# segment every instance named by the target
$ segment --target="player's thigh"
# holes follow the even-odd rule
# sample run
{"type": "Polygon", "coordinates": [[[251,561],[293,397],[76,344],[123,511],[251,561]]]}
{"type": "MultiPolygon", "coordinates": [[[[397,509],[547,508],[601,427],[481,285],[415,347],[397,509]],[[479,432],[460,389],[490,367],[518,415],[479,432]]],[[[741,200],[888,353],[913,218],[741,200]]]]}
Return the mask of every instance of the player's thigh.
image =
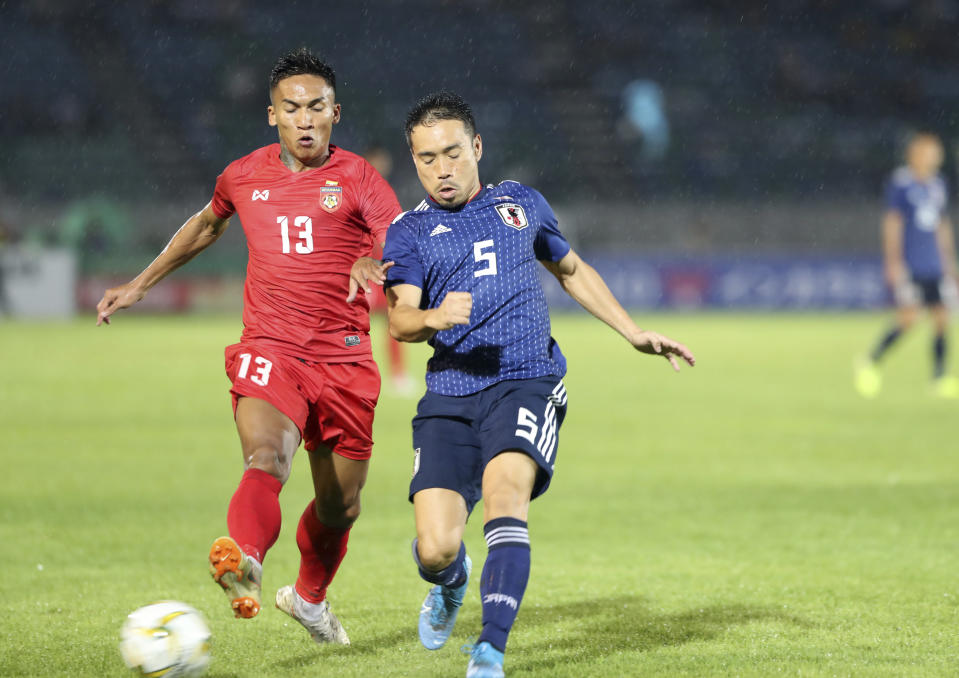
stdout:
{"type": "Polygon", "coordinates": [[[337,455],[358,461],[367,461],[371,456],[373,444],[372,432],[375,410],[380,390],[380,374],[374,361],[370,360],[356,363],[318,363],[303,367],[302,372],[306,380],[310,400],[309,413],[304,431],[304,445],[307,450],[329,448],[337,455]]]}
{"type": "Polygon", "coordinates": [[[289,475],[292,459],[300,442],[300,432],[296,424],[286,415],[269,402],[252,397],[240,397],[237,402],[235,414],[237,429],[241,443],[245,466],[249,468],[259,468],[285,482],[289,475]]]}
{"type": "Polygon", "coordinates": [[[294,453],[299,444],[308,413],[308,405],[299,388],[301,376],[298,372],[299,363],[291,358],[275,354],[252,343],[240,343],[225,348],[225,370],[230,381],[236,421],[245,463],[272,473],[284,480],[294,453]]]}
{"type": "Polygon", "coordinates": [[[429,393],[418,404],[418,414],[413,420],[414,467],[408,497],[415,503],[414,498],[420,491],[438,488],[452,491],[462,497],[468,515],[481,496],[482,452],[478,435],[468,415],[473,396],[457,398],[429,393]]]}
{"type": "Polygon", "coordinates": [[[315,495],[318,518],[324,523],[332,527],[347,526],[356,520],[360,512],[360,496],[368,475],[369,461],[351,459],[335,453],[325,446],[319,445],[308,452],[315,495]]]}
{"type": "Polygon", "coordinates": [[[530,496],[534,498],[545,492],[551,480],[559,449],[559,432],[567,411],[567,397],[564,384],[558,376],[503,382],[485,393],[484,413],[479,430],[483,452],[484,469],[501,453],[508,451],[524,454],[529,457],[538,469],[530,496]]]}
{"type": "Polygon", "coordinates": [[[540,471],[539,465],[528,453],[508,450],[497,454],[485,467],[482,482],[482,489],[484,508],[484,522],[501,517],[511,517],[526,521],[534,487],[540,471]]]}

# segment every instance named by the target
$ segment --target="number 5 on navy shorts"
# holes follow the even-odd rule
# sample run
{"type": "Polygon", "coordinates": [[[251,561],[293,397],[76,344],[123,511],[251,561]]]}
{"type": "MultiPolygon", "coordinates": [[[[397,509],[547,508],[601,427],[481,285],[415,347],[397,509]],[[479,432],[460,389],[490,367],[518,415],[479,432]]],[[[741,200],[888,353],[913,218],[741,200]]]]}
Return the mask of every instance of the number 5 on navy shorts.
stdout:
{"type": "Polygon", "coordinates": [[[547,490],[552,476],[558,449],[558,434],[567,410],[567,397],[564,384],[559,377],[550,376],[533,379],[504,381],[469,396],[447,396],[428,392],[420,401],[413,422],[413,445],[416,457],[409,495],[411,500],[416,491],[433,488],[445,488],[461,493],[470,511],[481,497],[481,480],[485,467],[493,457],[504,451],[519,451],[531,457],[540,468],[532,494],[533,499],[547,490]]]}

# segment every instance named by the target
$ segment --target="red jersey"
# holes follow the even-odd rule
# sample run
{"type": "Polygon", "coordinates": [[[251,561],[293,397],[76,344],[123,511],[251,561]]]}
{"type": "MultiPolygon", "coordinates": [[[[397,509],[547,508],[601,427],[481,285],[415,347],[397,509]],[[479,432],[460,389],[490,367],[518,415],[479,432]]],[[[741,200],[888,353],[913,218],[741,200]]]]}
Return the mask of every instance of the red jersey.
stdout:
{"type": "Polygon", "coordinates": [[[329,160],[321,167],[299,172],[290,171],[281,161],[279,143],[261,148],[231,163],[218,178],[211,205],[215,214],[224,220],[237,212],[248,242],[249,256],[245,285],[242,341],[260,343],[286,355],[317,362],[350,362],[371,359],[368,299],[361,293],[351,305],[347,303],[350,270],[356,259],[368,255],[385,240],[386,229],[401,210],[393,190],[370,164],[356,154],[331,145],[329,160]]]}

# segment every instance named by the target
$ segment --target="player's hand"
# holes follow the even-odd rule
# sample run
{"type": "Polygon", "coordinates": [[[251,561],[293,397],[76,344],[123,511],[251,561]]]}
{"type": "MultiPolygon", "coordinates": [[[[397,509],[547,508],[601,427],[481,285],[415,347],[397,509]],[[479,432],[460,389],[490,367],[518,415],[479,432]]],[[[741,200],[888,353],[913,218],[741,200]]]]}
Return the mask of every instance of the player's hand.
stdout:
{"type": "Polygon", "coordinates": [[[427,324],[430,328],[439,331],[450,329],[456,325],[462,325],[469,324],[472,305],[472,294],[467,292],[448,292],[440,306],[434,309],[428,317],[427,324]]]}
{"type": "Polygon", "coordinates": [[[889,262],[884,267],[884,277],[886,282],[890,288],[896,288],[906,277],[906,270],[904,266],[901,262],[889,262]]]}
{"type": "Polygon", "coordinates": [[[679,371],[680,367],[677,357],[681,358],[690,366],[694,366],[696,361],[695,357],[689,349],[684,345],[655,332],[649,331],[640,331],[629,340],[638,351],[652,355],[661,355],[667,359],[675,371],[679,371]]]}
{"type": "Polygon", "coordinates": [[[349,291],[346,301],[351,304],[356,298],[358,291],[362,288],[367,295],[371,292],[370,281],[382,286],[386,280],[386,273],[395,263],[391,261],[385,263],[370,257],[360,257],[353,265],[350,272],[349,291]]]}
{"type": "Polygon", "coordinates": [[[97,305],[97,309],[98,313],[96,325],[99,326],[104,323],[109,324],[111,315],[118,310],[130,307],[142,299],[147,292],[130,283],[123,285],[106,290],[103,297],[97,305]]]}

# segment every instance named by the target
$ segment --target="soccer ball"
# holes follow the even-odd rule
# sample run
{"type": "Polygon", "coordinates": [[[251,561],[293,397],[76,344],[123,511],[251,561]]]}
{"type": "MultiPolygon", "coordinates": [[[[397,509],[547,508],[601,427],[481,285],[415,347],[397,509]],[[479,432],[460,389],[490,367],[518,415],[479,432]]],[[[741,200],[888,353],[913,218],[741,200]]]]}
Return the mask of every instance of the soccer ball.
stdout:
{"type": "Polygon", "coordinates": [[[202,675],[209,662],[210,631],[201,614],[189,605],[175,601],[162,601],[136,609],[127,618],[121,630],[120,652],[127,666],[144,675],[172,678],[202,675]]]}

